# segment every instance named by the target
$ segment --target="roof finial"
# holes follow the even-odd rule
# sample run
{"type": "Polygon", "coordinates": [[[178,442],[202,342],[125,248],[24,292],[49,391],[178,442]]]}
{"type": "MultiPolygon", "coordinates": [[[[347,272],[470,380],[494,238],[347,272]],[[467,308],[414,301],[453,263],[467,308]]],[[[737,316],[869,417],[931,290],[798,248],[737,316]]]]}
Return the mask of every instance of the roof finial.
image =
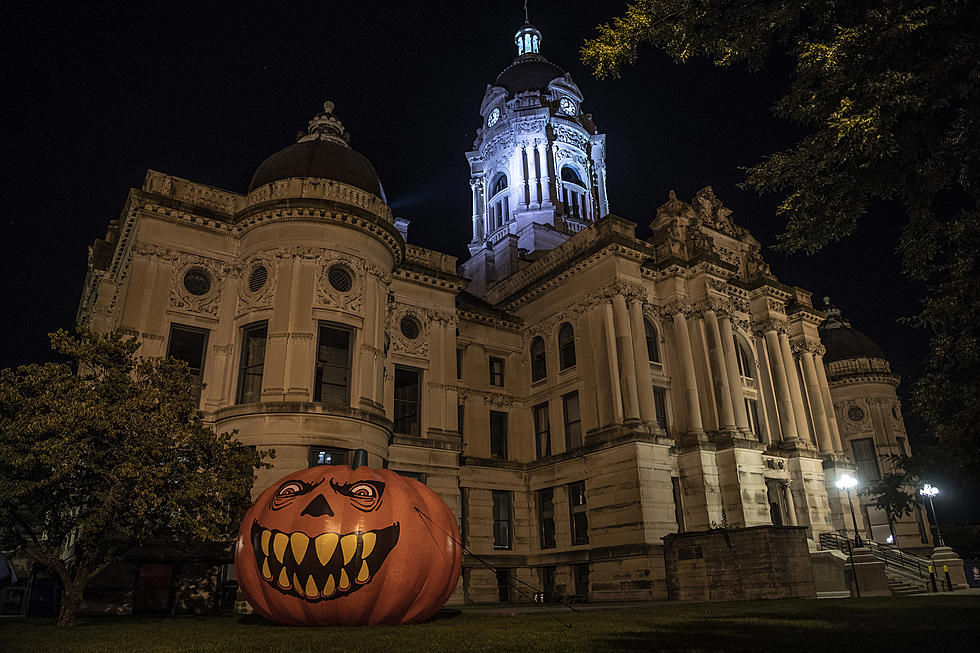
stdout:
{"type": "Polygon", "coordinates": [[[333,114],[334,102],[326,101],[323,105],[323,111],[314,116],[309,122],[307,132],[300,132],[297,137],[298,141],[314,140],[318,139],[333,141],[343,145],[348,145],[350,137],[338,118],[333,114]]]}
{"type": "Polygon", "coordinates": [[[529,23],[527,0],[524,0],[525,23],[525,24],[529,24],[529,23]]]}

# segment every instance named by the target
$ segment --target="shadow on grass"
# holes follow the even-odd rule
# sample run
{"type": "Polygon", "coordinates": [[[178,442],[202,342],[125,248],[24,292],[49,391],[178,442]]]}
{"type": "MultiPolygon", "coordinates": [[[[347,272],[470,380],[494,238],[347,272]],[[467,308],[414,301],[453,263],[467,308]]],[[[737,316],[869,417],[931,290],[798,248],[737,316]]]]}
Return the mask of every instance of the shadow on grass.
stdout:
{"type": "MultiPolygon", "coordinates": [[[[239,624],[247,626],[279,626],[281,625],[255,613],[239,616],[235,621],[239,624]]],[[[458,617],[463,614],[461,610],[449,608],[442,608],[434,616],[422,623],[429,623],[451,619],[458,617]]]]}

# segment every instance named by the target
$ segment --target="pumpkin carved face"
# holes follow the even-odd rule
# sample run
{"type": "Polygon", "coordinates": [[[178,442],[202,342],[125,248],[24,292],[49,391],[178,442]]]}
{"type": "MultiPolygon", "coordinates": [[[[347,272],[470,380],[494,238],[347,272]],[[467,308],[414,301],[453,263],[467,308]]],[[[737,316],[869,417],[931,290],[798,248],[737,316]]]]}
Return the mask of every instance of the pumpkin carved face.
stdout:
{"type": "Polygon", "coordinates": [[[243,519],[236,546],[235,565],[240,587],[255,610],[272,621],[293,625],[359,625],[413,623],[430,618],[455,590],[462,564],[457,521],[445,503],[425,485],[387,470],[338,466],[317,466],[288,475],[264,491],[243,519]]]}

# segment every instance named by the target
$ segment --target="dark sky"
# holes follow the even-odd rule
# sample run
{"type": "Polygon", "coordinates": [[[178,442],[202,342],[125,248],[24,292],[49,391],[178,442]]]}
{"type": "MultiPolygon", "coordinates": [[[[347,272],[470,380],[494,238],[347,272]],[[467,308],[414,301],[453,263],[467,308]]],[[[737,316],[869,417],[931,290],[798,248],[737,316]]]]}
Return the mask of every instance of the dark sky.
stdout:
{"type": "MultiPolygon", "coordinates": [[[[5,54],[3,142],[3,276],[10,284],[0,362],[2,367],[49,359],[46,332],[73,324],[86,267],[86,248],[119,214],[129,188],[141,185],[147,167],[242,193],[258,163],[291,142],[327,98],[352,135],[352,146],[373,161],[395,213],[411,219],[410,241],[462,257],[471,232],[468,170],[464,154],[473,144],[484,89],[516,55],[512,36],[524,19],[520,0],[488,3],[274,2],[257,11],[246,5],[121,2],[5,5],[2,25],[5,54]]],[[[639,223],[641,237],[671,188],[685,201],[708,184],[762,244],[771,245],[782,226],[774,218],[775,199],[736,188],[746,167],[770,152],[792,145],[803,132],[772,117],[769,108],[787,88],[790,67],[782,61],[757,74],[714,68],[703,60],[679,67],[653,48],[642,51],[642,61],[616,81],[596,81],[578,63],[578,50],[597,25],[622,12],[626,2],[530,1],[531,20],[543,33],[542,54],[571,73],[608,144],[608,188],[612,212],[639,223]]],[[[901,278],[895,249],[901,216],[882,207],[850,238],[812,257],[766,254],[780,280],[812,290],[815,300],[828,294],[856,326],[879,342],[906,383],[917,374],[926,339],[898,319],[916,312],[918,291],[901,278]]]]}

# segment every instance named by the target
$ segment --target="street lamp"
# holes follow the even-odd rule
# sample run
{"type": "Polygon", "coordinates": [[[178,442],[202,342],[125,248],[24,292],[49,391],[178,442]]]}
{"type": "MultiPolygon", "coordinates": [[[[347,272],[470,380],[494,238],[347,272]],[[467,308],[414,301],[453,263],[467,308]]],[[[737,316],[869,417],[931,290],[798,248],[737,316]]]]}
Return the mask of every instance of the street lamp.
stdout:
{"type": "Polygon", "coordinates": [[[933,501],[934,497],[939,494],[939,489],[926,483],[924,486],[919,492],[921,496],[928,498],[933,515],[933,519],[936,529],[936,537],[938,544],[940,547],[944,546],[936,513],[933,501]]]}
{"type": "Polygon", "coordinates": [[[861,542],[856,521],[851,492],[857,485],[857,480],[849,474],[845,473],[837,480],[836,485],[839,490],[845,490],[847,494],[855,532],[854,542],[856,547],[861,547],[861,542]]]}

